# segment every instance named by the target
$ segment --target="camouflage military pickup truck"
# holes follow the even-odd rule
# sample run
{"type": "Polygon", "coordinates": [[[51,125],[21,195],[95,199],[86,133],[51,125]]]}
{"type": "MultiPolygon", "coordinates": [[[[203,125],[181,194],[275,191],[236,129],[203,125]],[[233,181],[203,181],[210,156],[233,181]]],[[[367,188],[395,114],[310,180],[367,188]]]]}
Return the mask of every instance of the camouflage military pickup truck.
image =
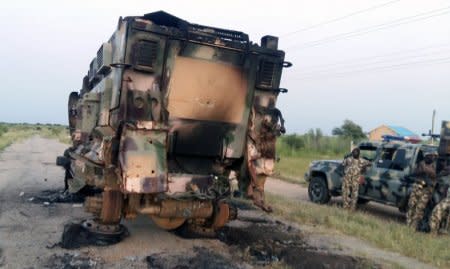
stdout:
{"type": "MultiPolygon", "coordinates": [[[[371,161],[373,164],[364,171],[365,183],[361,185],[359,192],[359,198],[358,203],[362,204],[373,201],[396,207],[402,212],[406,212],[409,196],[411,192],[414,181],[413,173],[416,166],[424,157],[425,152],[430,151],[436,151],[438,147],[420,144],[414,144],[397,141],[395,142],[364,142],[359,144],[358,147],[361,151],[361,157],[371,161]]],[[[308,171],[305,176],[305,180],[309,183],[308,192],[310,200],[316,203],[323,204],[328,202],[332,196],[337,196],[341,195],[341,187],[343,176],[343,168],[341,160],[319,160],[311,163],[308,171]]],[[[445,194],[449,181],[448,177],[441,177],[430,205],[431,209],[445,194]]]]}

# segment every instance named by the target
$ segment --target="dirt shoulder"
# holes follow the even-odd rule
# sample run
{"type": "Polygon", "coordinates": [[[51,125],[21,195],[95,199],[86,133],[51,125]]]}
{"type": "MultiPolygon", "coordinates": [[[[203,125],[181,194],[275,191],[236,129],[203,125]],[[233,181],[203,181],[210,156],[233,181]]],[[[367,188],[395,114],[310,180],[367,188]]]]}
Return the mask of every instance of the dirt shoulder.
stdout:
{"type": "MultiPolygon", "coordinates": [[[[414,258],[409,257],[393,252],[381,249],[369,243],[354,237],[345,235],[335,230],[326,229],[325,227],[308,225],[303,223],[294,223],[286,221],[288,223],[308,233],[309,244],[317,247],[317,248],[334,246],[343,253],[349,255],[361,255],[374,260],[382,260],[406,268],[437,268],[424,263],[414,258]]],[[[297,184],[288,182],[274,178],[270,178],[266,183],[266,190],[270,193],[282,196],[287,199],[298,202],[299,206],[303,203],[312,204],[309,200],[307,187],[297,184]]],[[[363,205],[357,210],[386,220],[386,227],[392,221],[400,223],[404,223],[404,215],[395,208],[374,203],[363,205]]],[[[340,205],[342,202],[340,198],[333,198],[330,205],[340,205]]],[[[341,210],[339,207],[335,210],[341,210]]]]}
{"type": "MultiPolygon", "coordinates": [[[[287,198],[298,201],[305,202],[310,202],[308,195],[308,191],[307,186],[305,186],[298,184],[287,182],[286,181],[274,178],[270,178],[266,183],[266,189],[270,192],[278,195],[282,195],[287,198]]],[[[405,215],[396,208],[372,202],[365,205],[360,205],[359,210],[372,215],[388,220],[395,221],[401,223],[405,223],[405,215]]],[[[341,205],[343,200],[339,197],[333,197],[330,203],[332,205],[341,205]]]]}

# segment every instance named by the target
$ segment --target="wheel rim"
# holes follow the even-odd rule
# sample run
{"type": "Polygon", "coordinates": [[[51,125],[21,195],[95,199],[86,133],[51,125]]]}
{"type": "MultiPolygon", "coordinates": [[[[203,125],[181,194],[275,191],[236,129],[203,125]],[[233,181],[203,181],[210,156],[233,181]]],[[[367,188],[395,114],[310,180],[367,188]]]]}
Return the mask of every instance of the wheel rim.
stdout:
{"type": "Polygon", "coordinates": [[[316,201],[321,199],[323,196],[323,191],[322,184],[321,184],[318,182],[313,182],[312,186],[311,184],[310,192],[313,199],[314,200],[316,201]]]}

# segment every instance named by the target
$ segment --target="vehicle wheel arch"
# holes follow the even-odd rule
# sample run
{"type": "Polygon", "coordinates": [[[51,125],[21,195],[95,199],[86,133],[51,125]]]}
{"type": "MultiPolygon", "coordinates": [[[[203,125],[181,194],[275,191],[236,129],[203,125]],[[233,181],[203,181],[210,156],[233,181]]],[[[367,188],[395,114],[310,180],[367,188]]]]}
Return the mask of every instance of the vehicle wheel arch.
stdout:
{"type": "Polygon", "coordinates": [[[311,178],[317,177],[321,177],[322,178],[326,181],[327,185],[328,186],[329,186],[328,177],[325,172],[316,170],[317,171],[311,171],[311,178]]]}
{"type": "Polygon", "coordinates": [[[330,191],[332,190],[335,184],[332,181],[331,175],[328,173],[324,171],[312,171],[311,174],[311,178],[318,177],[320,177],[324,179],[327,185],[327,187],[329,190],[330,191]]]}
{"type": "Polygon", "coordinates": [[[308,186],[308,193],[309,199],[313,202],[321,204],[324,204],[328,203],[331,198],[331,194],[330,192],[328,180],[325,173],[321,172],[311,174],[311,179],[308,186]],[[324,193],[318,197],[313,198],[312,191],[315,187],[312,185],[316,185],[319,184],[320,188],[322,191],[319,193],[324,193]]]}

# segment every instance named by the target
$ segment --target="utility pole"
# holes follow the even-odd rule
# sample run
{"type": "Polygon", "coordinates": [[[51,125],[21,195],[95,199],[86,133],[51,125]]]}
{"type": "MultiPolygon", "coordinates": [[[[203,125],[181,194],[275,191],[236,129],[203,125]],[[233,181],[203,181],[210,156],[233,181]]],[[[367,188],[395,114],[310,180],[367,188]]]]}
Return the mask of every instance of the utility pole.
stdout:
{"type": "Polygon", "coordinates": [[[434,142],[434,136],[433,138],[434,131],[435,121],[436,111],[434,108],[432,116],[432,121],[431,134],[432,134],[431,139],[431,143],[433,146],[434,142]]]}

